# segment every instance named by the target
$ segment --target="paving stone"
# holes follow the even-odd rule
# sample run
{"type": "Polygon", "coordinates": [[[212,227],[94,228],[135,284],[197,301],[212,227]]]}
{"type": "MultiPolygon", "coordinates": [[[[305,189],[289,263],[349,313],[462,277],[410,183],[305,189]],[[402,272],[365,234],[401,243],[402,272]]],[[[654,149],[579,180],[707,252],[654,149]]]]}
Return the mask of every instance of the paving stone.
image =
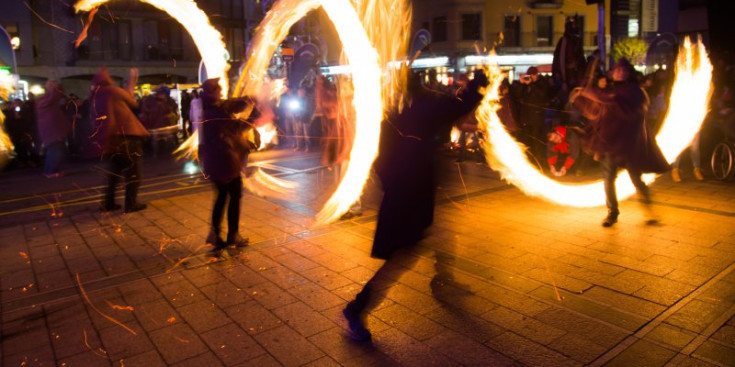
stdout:
{"type": "Polygon", "coordinates": [[[735,349],[732,345],[728,346],[712,341],[705,341],[693,354],[693,356],[717,363],[723,365],[732,365],[735,355],[735,349]]]}
{"type": "Polygon", "coordinates": [[[394,359],[401,365],[442,366],[452,365],[452,360],[442,354],[419,342],[407,335],[395,329],[391,328],[374,334],[373,343],[376,347],[384,351],[394,359]]]}
{"type": "Polygon", "coordinates": [[[164,328],[153,331],[149,334],[152,341],[158,351],[162,356],[167,364],[174,364],[199,355],[209,351],[205,345],[191,328],[184,324],[176,324],[164,328]]]}
{"type": "Polygon", "coordinates": [[[294,297],[318,311],[322,311],[335,306],[344,304],[344,300],[336,296],[325,289],[315,284],[309,283],[294,287],[287,291],[294,296],[294,297]]]}
{"type": "Polygon", "coordinates": [[[135,367],[133,366],[159,367],[163,367],[167,366],[158,352],[153,350],[134,356],[119,360],[117,364],[121,366],[128,366],[135,367]]]}
{"type": "Polygon", "coordinates": [[[252,335],[281,326],[283,322],[264,307],[255,301],[249,301],[244,303],[232,306],[225,310],[229,317],[235,321],[247,332],[252,335]]]}
{"type": "Polygon", "coordinates": [[[110,359],[105,355],[97,351],[87,351],[76,355],[61,359],[57,362],[59,366],[66,367],[76,366],[103,367],[110,367],[111,363],[110,359]]]}
{"type": "Polygon", "coordinates": [[[335,272],[320,266],[308,270],[302,271],[301,274],[309,280],[318,284],[328,290],[332,290],[351,284],[351,280],[335,272]]]}
{"type": "Polygon", "coordinates": [[[206,352],[206,353],[190,358],[178,363],[172,364],[170,366],[177,367],[193,367],[210,366],[214,367],[219,366],[223,366],[220,360],[211,352],[206,352]]]}
{"type": "Polygon", "coordinates": [[[704,331],[707,326],[725,311],[726,305],[722,304],[714,304],[694,299],[685,305],[672,315],[666,319],[667,323],[698,333],[704,331]]]}
{"type": "Polygon", "coordinates": [[[439,324],[426,317],[421,315],[414,311],[399,304],[395,304],[373,312],[372,315],[376,317],[392,327],[393,327],[420,341],[423,341],[445,330],[445,328],[439,324]]]}
{"type": "Polygon", "coordinates": [[[231,366],[241,362],[248,361],[267,352],[259,345],[255,341],[250,335],[235,324],[231,323],[210,331],[201,334],[202,338],[209,347],[225,365],[231,366]]]}
{"type": "Polygon", "coordinates": [[[212,267],[208,266],[204,266],[194,269],[190,269],[183,271],[183,275],[193,284],[197,287],[201,288],[202,287],[214,284],[218,284],[226,280],[224,278],[217,270],[212,267]]]}
{"type": "MultiPolygon", "coordinates": [[[[270,354],[264,354],[251,360],[247,362],[239,364],[235,367],[263,366],[261,367],[279,367],[284,366],[270,354]]],[[[196,366],[191,366],[194,367],[196,366]]]]}
{"type": "Polygon", "coordinates": [[[554,340],[565,334],[566,332],[544,323],[503,307],[498,307],[481,316],[485,319],[517,333],[534,341],[545,345],[550,343],[554,340]]]}
{"type": "Polygon", "coordinates": [[[208,300],[204,300],[199,302],[178,308],[179,314],[183,317],[187,324],[193,328],[198,334],[218,327],[230,323],[230,321],[226,314],[215,304],[208,300]]]}
{"type": "Polygon", "coordinates": [[[136,323],[131,322],[124,325],[129,329],[136,333],[135,335],[126,329],[116,325],[99,330],[99,333],[102,344],[102,348],[105,350],[108,357],[113,360],[123,359],[129,356],[134,356],[153,349],[153,346],[145,333],[144,329],[136,323]]]}
{"type": "Polygon", "coordinates": [[[567,358],[560,354],[530,340],[511,332],[507,332],[494,338],[487,343],[488,346],[497,351],[501,352],[505,355],[511,358],[527,365],[546,366],[574,366],[578,364],[572,360],[567,358]]]}
{"type": "Polygon", "coordinates": [[[355,343],[347,337],[342,329],[338,327],[334,327],[309,337],[307,339],[330,357],[343,365],[348,365],[348,362],[359,356],[369,354],[373,351],[373,347],[368,344],[355,343]]]}
{"type": "Polygon", "coordinates": [[[223,278],[223,281],[200,288],[202,292],[206,295],[208,299],[222,308],[227,308],[234,305],[243,303],[252,300],[245,289],[237,287],[237,286],[223,278]]]}
{"type": "Polygon", "coordinates": [[[446,330],[426,340],[426,344],[435,350],[447,356],[461,365],[470,366],[490,365],[495,366],[511,366],[515,364],[513,360],[473,340],[454,331],[446,330]]]}
{"type": "Polygon", "coordinates": [[[281,363],[288,366],[297,365],[302,365],[316,360],[324,356],[324,353],[302,336],[292,329],[284,325],[274,329],[268,330],[256,335],[255,338],[261,346],[263,346],[274,357],[281,363]]]}
{"type": "Polygon", "coordinates": [[[35,349],[19,353],[12,351],[15,354],[3,356],[2,360],[2,364],[6,366],[21,366],[25,367],[38,366],[38,367],[45,366],[53,366],[55,363],[54,355],[50,348],[46,346],[47,347],[35,348],[35,349]]]}
{"type": "Polygon", "coordinates": [[[643,366],[664,365],[676,355],[676,352],[663,348],[645,340],[640,340],[635,343],[626,349],[607,364],[607,366],[643,366]]]}
{"type": "Polygon", "coordinates": [[[285,323],[302,335],[307,337],[332,328],[336,325],[329,320],[302,302],[296,302],[273,310],[273,313],[281,319],[285,323]]]}
{"type": "Polygon", "coordinates": [[[533,317],[546,324],[554,327],[558,329],[568,331],[568,340],[574,340],[574,336],[578,336],[583,339],[589,340],[605,348],[611,348],[617,344],[626,337],[628,333],[605,324],[591,317],[578,314],[562,308],[554,307],[533,317]]]}
{"type": "Polygon", "coordinates": [[[205,299],[204,295],[193,285],[189,282],[185,280],[181,280],[173,283],[166,284],[160,287],[160,293],[175,307],[179,307],[194,303],[205,299]]]}
{"type": "Polygon", "coordinates": [[[140,280],[119,286],[118,288],[127,302],[133,306],[154,301],[160,300],[162,297],[157,288],[156,289],[149,280],[140,280]]]}
{"type": "Polygon", "coordinates": [[[139,305],[134,308],[134,313],[140,323],[145,330],[150,332],[151,331],[166,327],[173,324],[180,323],[182,320],[179,314],[170,304],[167,300],[161,299],[157,301],[146,303],[139,305]]]}
{"type": "Polygon", "coordinates": [[[719,341],[731,345],[735,345],[735,326],[731,325],[723,325],[712,337],[713,340],[719,341]]]}
{"type": "Polygon", "coordinates": [[[697,335],[684,329],[664,323],[662,323],[645,336],[647,338],[673,346],[679,349],[683,348],[693,340],[697,335]]]}
{"type": "Polygon", "coordinates": [[[87,321],[64,324],[57,327],[50,326],[50,339],[52,343],[56,359],[68,357],[90,350],[99,350],[102,346],[97,331],[91,322],[88,319],[87,321]]]}
{"type": "Polygon", "coordinates": [[[608,289],[600,287],[594,287],[584,293],[584,297],[618,308],[628,312],[640,315],[646,318],[653,318],[664,311],[665,307],[661,305],[636,297],[621,293],[608,289]]]}

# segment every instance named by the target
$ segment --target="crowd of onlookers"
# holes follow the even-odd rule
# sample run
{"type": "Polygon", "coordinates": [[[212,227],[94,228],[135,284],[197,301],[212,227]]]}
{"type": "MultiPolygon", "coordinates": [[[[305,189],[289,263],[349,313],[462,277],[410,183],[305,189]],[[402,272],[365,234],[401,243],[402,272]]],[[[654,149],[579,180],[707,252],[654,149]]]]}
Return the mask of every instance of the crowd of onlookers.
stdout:
{"type": "MultiPolygon", "coordinates": [[[[509,133],[527,147],[530,160],[551,175],[559,176],[591,169],[595,162],[586,155],[578,142],[587,122],[569,102],[573,88],[563,86],[549,73],[540,73],[538,68],[531,67],[515,81],[504,80],[499,89],[501,107],[497,112],[509,133]]],[[[65,94],[61,85],[48,81],[45,93],[39,98],[30,93],[25,101],[17,99],[4,103],[5,129],[14,146],[14,157],[10,169],[44,165],[44,174],[49,178],[63,175],[63,162],[69,158],[88,159],[100,157],[100,147],[93,137],[100,122],[93,119],[90,102],[72,93],[65,94]]],[[[337,88],[333,80],[320,76],[307,83],[291,88],[281,97],[275,120],[278,127],[279,146],[304,151],[316,150],[344,139],[337,123],[337,88]]],[[[145,96],[136,95],[137,103],[134,112],[145,127],[152,132],[147,150],[157,151],[156,140],[173,137],[176,144],[180,138],[191,135],[194,121],[201,121],[201,103],[197,90],[181,92],[178,104],[170,95],[171,89],[161,86],[145,96]]],[[[701,145],[709,146],[714,135],[724,130],[726,136],[733,134],[733,67],[715,60],[715,85],[711,113],[704,126],[705,141],[700,142],[700,133],[695,137],[689,155],[692,159],[693,177],[703,179],[701,145]]],[[[639,84],[646,92],[650,100],[646,120],[651,132],[657,132],[666,114],[673,73],[671,68],[647,74],[637,73],[639,84]]],[[[469,158],[483,161],[479,146],[483,138],[473,114],[469,114],[454,123],[460,132],[455,146],[459,151],[458,162],[469,158]]],[[[441,84],[434,70],[419,74],[425,88],[454,95],[475,76],[471,73],[463,74],[450,85],[441,84]]],[[[610,87],[611,82],[606,74],[599,70],[590,74],[589,79],[578,82],[580,87],[604,90],[610,87]]],[[[671,174],[676,182],[681,180],[678,159],[671,174]]]]}
{"type": "MultiPolygon", "coordinates": [[[[26,100],[15,99],[4,102],[2,111],[5,117],[4,128],[14,147],[14,158],[7,169],[44,166],[44,175],[49,178],[64,176],[63,166],[65,162],[71,159],[92,159],[101,157],[101,149],[94,136],[101,122],[94,119],[90,98],[83,99],[73,93],[65,93],[62,85],[50,80],[45,86],[44,94],[38,97],[29,92],[26,100]]],[[[149,132],[174,126],[172,134],[176,135],[180,133],[178,128],[181,115],[185,124],[185,130],[191,131],[188,115],[191,98],[197,98],[196,91],[189,93],[183,91],[181,95],[182,109],[170,95],[170,89],[163,86],[144,96],[136,95],[136,105],[134,112],[149,132]]]]}

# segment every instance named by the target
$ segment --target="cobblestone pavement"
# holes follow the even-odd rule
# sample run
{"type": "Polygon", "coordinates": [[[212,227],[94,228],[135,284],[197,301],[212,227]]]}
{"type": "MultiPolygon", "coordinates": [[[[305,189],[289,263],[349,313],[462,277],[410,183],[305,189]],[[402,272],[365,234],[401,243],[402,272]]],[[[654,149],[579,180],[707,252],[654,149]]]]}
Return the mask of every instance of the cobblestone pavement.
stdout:
{"type": "Polygon", "coordinates": [[[620,222],[611,229],[600,227],[604,208],[577,209],[557,206],[529,197],[501,181],[489,169],[467,162],[447,167],[450,178],[439,191],[434,227],[413,254],[418,261],[387,291],[388,297],[367,319],[375,338],[372,345],[359,345],[347,340],[341,310],[383,262],[369,257],[379,192],[370,184],[363,216],[319,228],[312,225],[313,215],[332,183],[330,170],[307,170],[291,165],[288,177],[301,183],[299,202],[292,203],[245,194],[242,206],[242,233],[250,238],[251,245],[214,262],[205,255],[204,237],[207,233],[212,194],[207,188],[184,190],[149,201],[149,209],[134,214],[102,214],[90,207],[51,217],[47,211],[15,222],[0,216],[2,366],[124,366],[415,365],[519,365],[702,366],[735,364],[735,196],[734,184],[711,181],[674,183],[664,177],[652,186],[659,225],[649,227],[637,200],[622,201],[620,222]],[[437,258],[453,272],[453,279],[435,279],[437,258]]]}

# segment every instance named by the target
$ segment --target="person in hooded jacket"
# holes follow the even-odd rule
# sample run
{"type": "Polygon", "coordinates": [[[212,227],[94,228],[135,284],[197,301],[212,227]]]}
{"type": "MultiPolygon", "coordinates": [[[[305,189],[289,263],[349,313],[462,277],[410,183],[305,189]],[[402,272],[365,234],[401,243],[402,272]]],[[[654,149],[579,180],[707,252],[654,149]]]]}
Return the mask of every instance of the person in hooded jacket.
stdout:
{"type": "Polygon", "coordinates": [[[133,89],[137,81],[137,69],[131,69],[127,90],[116,86],[107,70],[103,68],[94,76],[89,98],[90,102],[90,113],[96,126],[92,136],[100,146],[103,160],[107,162],[107,184],[102,207],[103,212],[120,209],[120,205],[115,203],[115,190],[121,176],[125,179],[125,189],[124,212],[129,213],[146,209],[147,205],[137,201],[137,196],[142,180],[142,166],[143,144],[150,134],[138,119],[133,111],[137,104],[133,94],[133,89]]]}
{"type": "MultiPolygon", "coordinates": [[[[636,83],[633,66],[623,57],[614,66],[611,73],[613,83],[611,87],[604,90],[585,89],[581,94],[592,104],[587,103],[581,112],[590,122],[586,128],[586,135],[583,143],[587,151],[591,152],[596,160],[601,161],[608,213],[601,224],[605,227],[609,227],[616,223],[619,215],[618,202],[615,187],[615,180],[620,168],[626,168],[638,193],[649,211],[651,202],[649,190],[641,177],[643,173],[662,173],[669,170],[669,165],[656,143],[654,135],[649,132],[645,122],[646,111],[649,103],[647,95],[636,83]]],[[[648,224],[657,224],[656,218],[649,218],[648,224]]]]}
{"type": "Polygon", "coordinates": [[[249,122],[235,118],[235,114],[251,109],[250,119],[257,116],[254,101],[245,98],[222,100],[219,78],[205,80],[202,86],[201,98],[203,110],[203,120],[199,128],[199,155],[204,175],[214,184],[216,195],[212,211],[211,230],[206,242],[213,245],[212,255],[219,256],[224,248],[231,246],[242,247],[248,244],[249,239],[241,236],[239,232],[239,225],[241,194],[243,185],[241,172],[246,163],[249,152],[256,149],[260,144],[258,133],[249,122]],[[225,205],[228,198],[227,217],[228,229],[226,242],[222,238],[221,224],[224,214],[225,205]],[[253,133],[253,141],[249,140],[247,135],[253,133]]]}
{"type": "Polygon", "coordinates": [[[61,165],[66,152],[66,140],[71,128],[71,123],[62,109],[61,104],[64,94],[59,84],[53,81],[48,81],[45,85],[46,93],[36,100],[35,105],[39,136],[45,148],[45,158],[43,174],[48,178],[54,178],[63,176],[61,165]]]}
{"type": "Polygon", "coordinates": [[[483,97],[477,91],[478,87],[487,85],[487,79],[484,73],[477,75],[457,98],[423,87],[417,74],[408,73],[407,98],[402,111],[392,111],[382,124],[379,151],[374,167],[385,193],[380,205],[371,257],[387,260],[343,311],[349,327],[347,335],[357,342],[369,342],[372,336],[365,326],[365,314],[383,300],[385,293],[381,291],[392,285],[398,274],[411,266],[414,256],[410,256],[410,250],[422,237],[424,231],[434,222],[435,172],[434,154],[437,146],[437,136],[455,121],[476,107],[483,97]]]}

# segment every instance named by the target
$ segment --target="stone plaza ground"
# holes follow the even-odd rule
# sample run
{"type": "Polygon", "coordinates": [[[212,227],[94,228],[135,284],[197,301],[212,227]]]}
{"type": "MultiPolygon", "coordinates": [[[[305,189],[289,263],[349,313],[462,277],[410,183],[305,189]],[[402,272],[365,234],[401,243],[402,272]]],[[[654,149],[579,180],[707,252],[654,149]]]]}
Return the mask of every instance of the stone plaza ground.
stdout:
{"type": "MultiPolygon", "coordinates": [[[[149,209],[131,214],[98,212],[94,204],[99,188],[93,188],[86,168],[50,184],[87,197],[34,195],[26,188],[33,183],[42,187],[47,181],[6,171],[0,179],[4,191],[0,203],[0,286],[3,366],[337,366],[522,365],[537,366],[598,365],[617,366],[735,366],[735,185],[711,180],[697,182],[688,177],[678,185],[665,176],[652,185],[658,225],[649,226],[637,200],[622,200],[620,222],[610,229],[599,226],[606,209],[562,207],[527,196],[486,167],[469,162],[445,164],[445,180],[438,191],[435,224],[414,253],[416,263],[387,291],[387,299],[369,315],[368,326],[373,333],[373,344],[356,344],[346,337],[342,310],[383,262],[369,257],[379,193],[372,183],[367,187],[364,215],[325,226],[313,227],[313,218],[333,182],[330,170],[318,167],[318,156],[272,160],[269,169],[301,184],[297,200],[291,202],[245,194],[242,205],[241,233],[250,238],[250,247],[229,251],[221,260],[211,261],[203,244],[208,231],[212,194],[207,183],[191,176],[175,175],[164,191],[142,196],[149,209]],[[436,278],[436,265],[450,269],[452,278],[436,278]],[[44,198],[49,207],[31,203],[33,195],[44,198]]],[[[158,182],[147,165],[146,180],[151,186],[158,182]]]]}

